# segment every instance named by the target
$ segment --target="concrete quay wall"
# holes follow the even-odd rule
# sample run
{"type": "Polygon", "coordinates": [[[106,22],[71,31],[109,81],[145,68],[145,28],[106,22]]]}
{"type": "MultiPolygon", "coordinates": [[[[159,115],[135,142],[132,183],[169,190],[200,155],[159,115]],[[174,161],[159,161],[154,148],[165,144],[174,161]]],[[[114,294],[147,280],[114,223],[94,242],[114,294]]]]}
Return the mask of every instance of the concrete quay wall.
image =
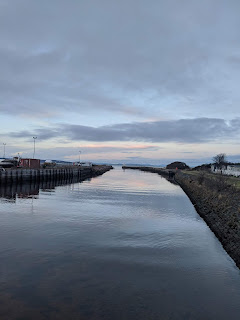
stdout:
{"type": "Polygon", "coordinates": [[[76,177],[80,180],[86,179],[95,176],[100,175],[113,168],[110,166],[106,166],[102,165],[102,166],[85,167],[79,168],[81,167],[71,167],[57,168],[35,169],[25,169],[21,168],[15,169],[9,169],[0,172],[0,184],[10,183],[14,183],[30,181],[46,181],[51,180],[66,179],[76,177]]]}

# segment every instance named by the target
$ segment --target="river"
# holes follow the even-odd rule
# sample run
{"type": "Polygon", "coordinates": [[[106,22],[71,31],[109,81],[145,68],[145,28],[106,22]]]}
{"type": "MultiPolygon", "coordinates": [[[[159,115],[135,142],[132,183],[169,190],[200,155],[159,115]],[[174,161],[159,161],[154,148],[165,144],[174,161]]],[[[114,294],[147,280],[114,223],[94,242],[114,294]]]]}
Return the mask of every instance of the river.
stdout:
{"type": "Polygon", "coordinates": [[[110,320],[153,320],[223,319],[240,320],[240,272],[212,232],[196,212],[192,204],[179,186],[170,183],[156,174],[130,170],[123,171],[119,166],[102,176],[85,181],[54,187],[13,189],[1,190],[0,207],[0,320],[41,320],[45,319],[110,320]]]}

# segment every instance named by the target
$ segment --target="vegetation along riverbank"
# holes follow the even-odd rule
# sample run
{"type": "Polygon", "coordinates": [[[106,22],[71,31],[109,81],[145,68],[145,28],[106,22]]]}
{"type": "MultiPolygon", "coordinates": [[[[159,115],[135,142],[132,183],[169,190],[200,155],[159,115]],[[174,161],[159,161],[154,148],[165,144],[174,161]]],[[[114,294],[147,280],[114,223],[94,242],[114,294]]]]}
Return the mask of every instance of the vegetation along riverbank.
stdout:
{"type": "MultiPolygon", "coordinates": [[[[175,170],[175,176],[173,180],[180,185],[191,201],[199,214],[204,220],[220,241],[226,251],[235,262],[240,269],[240,187],[239,178],[228,177],[221,175],[217,175],[200,171],[199,172],[188,170],[175,170]]],[[[169,170],[151,167],[123,167],[123,169],[136,169],[149,172],[157,173],[165,177],[169,177],[169,170]]]]}

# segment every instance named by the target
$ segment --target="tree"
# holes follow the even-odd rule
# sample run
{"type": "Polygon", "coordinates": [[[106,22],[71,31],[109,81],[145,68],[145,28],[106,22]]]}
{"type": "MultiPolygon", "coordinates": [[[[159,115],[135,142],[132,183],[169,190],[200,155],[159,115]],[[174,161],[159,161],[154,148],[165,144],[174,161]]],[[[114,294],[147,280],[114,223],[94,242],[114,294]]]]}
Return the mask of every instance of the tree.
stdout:
{"type": "Polygon", "coordinates": [[[221,168],[225,163],[226,165],[227,161],[226,154],[222,153],[221,153],[219,154],[218,154],[212,158],[214,164],[219,168],[221,168]]]}

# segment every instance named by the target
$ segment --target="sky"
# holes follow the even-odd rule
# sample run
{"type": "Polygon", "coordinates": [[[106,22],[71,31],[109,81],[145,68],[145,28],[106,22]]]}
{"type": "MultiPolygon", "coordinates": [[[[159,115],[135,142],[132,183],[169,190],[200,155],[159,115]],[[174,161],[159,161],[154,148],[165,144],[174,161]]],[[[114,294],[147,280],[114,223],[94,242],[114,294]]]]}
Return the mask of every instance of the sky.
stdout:
{"type": "Polygon", "coordinates": [[[35,157],[43,159],[56,159],[76,162],[80,157],[84,161],[131,164],[132,163],[160,165],[177,160],[193,165],[209,162],[217,153],[226,153],[228,160],[240,162],[240,86],[240,0],[234,0],[101,0],[0,0],[0,158],[4,155],[10,157],[19,154],[23,157],[33,157],[33,137],[37,137],[35,157]]]}

